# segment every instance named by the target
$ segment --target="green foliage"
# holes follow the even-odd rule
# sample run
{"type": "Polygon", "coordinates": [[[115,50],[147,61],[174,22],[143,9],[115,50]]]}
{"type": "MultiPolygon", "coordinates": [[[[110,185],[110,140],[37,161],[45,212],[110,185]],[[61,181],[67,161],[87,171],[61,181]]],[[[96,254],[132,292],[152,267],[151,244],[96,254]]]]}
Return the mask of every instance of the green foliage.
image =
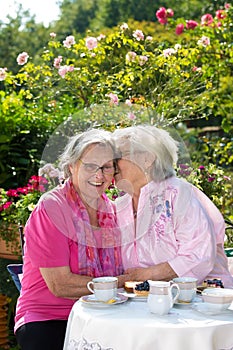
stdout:
{"type": "MultiPolygon", "coordinates": [[[[154,23],[149,24],[129,21],[129,24],[123,24],[98,36],[91,31],[87,33],[85,38],[73,37],[70,45],[66,45],[67,37],[52,36],[39,55],[28,59],[17,72],[5,71],[6,77],[1,81],[0,100],[1,125],[0,146],[1,150],[0,165],[2,173],[1,186],[6,188],[23,183],[24,179],[36,172],[41,154],[49,137],[60,124],[72,117],[77,118],[79,127],[74,130],[82,130],[90,126],[103,126],[111,130],[116,127],[145,122],[160,125],[177,125],[180,121],[205,119],[210,118],[210,123],[216,119],[222,121],[226,139],[224,149],[216,139],[217,149],[211,140],[203,143],[203,147],[208,149],[208,157],[204,161],[217,161],[220,165],[231,166],[232,141],[228,136],[232,130],[232,86],[231,82],[232,56],[231,44],[232,40],[232,7],[221,21],[221,26],[198,26],[192,30],[187,30],[180,36],[175,35],[175,28],[178,23],[187,23],[181,18],[175,19],[169,18],[166,27],[160,25],[161,30],[159,35],[159,25],[154,23]],[[208,37],[209,43],[203,45],[198,43],[204,36],[208,37]],[[113,112],[109,110],[109,104],[117,107],[113,112]],[[91,38],[93,46],[91,48],[88,43],[91,38]],[[60,56],[61,62],[57,62],[60,56]]],[[[97,10],[93,1],[79,3],[80,8],[90,12],[93,19],[97,10]]],[[[75,2],[65,1],[70,10],[75,2]]],[[[213,23],[217,24],[216,17],[213,23]]]]}

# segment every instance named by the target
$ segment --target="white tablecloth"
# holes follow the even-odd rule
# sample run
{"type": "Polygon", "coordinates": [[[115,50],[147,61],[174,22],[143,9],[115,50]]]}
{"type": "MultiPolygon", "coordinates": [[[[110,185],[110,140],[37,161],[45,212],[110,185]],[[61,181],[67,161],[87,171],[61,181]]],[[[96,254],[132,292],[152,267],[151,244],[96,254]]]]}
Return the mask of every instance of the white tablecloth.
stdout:
{"type": "Polygon", "coordinates": [[[218,315],[210,316],[196,311],[191,308],[176,307],[172,308],[169,314],[165,316],[158,316],[149,312],[148,306],[146,301],[140,301],[128,300],[127,302],[102,308],[96,308],[92,306],[86,306],[80,301],[76,302],[71,311],[68,322],[66,336],[63,350],[172,350],[233,350],[233,311],[229,310],[218,315]]]}

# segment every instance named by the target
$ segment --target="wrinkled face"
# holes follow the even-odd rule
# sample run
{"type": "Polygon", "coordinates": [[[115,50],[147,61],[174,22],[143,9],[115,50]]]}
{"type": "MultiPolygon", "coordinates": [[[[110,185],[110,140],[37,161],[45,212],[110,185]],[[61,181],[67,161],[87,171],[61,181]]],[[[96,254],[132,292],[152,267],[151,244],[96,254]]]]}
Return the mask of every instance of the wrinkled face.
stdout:
{"type": "Polygon", "coordinates": [[[141,183],[145,176],[144,172],[145,166],[145,152],[130,152],[130,148],[128,142],[119,144],[118,148],[119,154],[119,158],[117,162],[117,172],[114,177],[115,179],[116,185],[119,189],[131,194],[133,195],[136,184],[141,183]]]}
{"type": "Polygon", "coordinates": [[[113,178],[115,169],[113,163],[113,152],[110,146],[98,144],[96,144],[88,147],[84,152],[80,158],[73,167],[69,167],[72,175],[72,181],[75,188],[83,198],[96,199],[102,195],[104,191],[108,188],[113,178]]]}

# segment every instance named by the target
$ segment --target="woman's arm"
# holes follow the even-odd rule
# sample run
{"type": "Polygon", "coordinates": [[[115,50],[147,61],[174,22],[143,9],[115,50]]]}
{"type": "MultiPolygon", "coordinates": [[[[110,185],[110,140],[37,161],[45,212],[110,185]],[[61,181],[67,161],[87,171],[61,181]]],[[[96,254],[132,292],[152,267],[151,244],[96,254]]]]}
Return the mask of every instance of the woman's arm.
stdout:
{"type": "MultiPolygon", "coordinates": [[[[57,297],[76,299],[84,295],[90,294],[90,292],[87,288],[87,283],[92,280],[92,277],[80,275],[75,274],[71,272],[69,266],[63,266],[65,267],[44,268],[40,268],[41,274],[46,283],[49,290],[57,297]]],[[[124,286],[124,282],[130,279],[130,275],[119,275],[118,278],[118,286],[119,288],[124,286]]]]}
{"type": "Polygon", "coordinates": [[[130,280],[136,281],[155,280],[163,280],[168,281],[176,277],[177,277],[177,275],[173,269],[171,267],[168,262],[164,262],[156,265],[144,268],[130,268],[125,271],[129,276],[130,280]]]}
{"type": "Polygon", "coordinates": [[[52,293],[57,297],[76,299],[84,295],[91,294],[87,288],[87,284],[92,278],[88,276],[79,275],[72,273],[69,266],[63,266],[65,267],[40,268],[41,275],[45,281],[47,286],[51,293],[52,293]]]}

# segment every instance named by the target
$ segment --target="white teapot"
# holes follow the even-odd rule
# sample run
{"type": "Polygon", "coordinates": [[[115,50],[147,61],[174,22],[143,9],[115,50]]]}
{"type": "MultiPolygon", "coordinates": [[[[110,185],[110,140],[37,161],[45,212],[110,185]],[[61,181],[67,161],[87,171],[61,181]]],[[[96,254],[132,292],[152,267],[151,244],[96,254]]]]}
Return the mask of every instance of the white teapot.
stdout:
{"type": "Polygon", "coordinates": [[[149,309],[151,312],[159,315],[166,315],[173,306],[174,302],[176,301],[178,297],[180,292],[180,288],[179,287],[176,283],[172,283],[163,281],[156,281],[148,280],[150,287],[150,289],[147,301],[149,309]],[[173,297],[172,289],[176,290],[176,293],[173,297]]]}

